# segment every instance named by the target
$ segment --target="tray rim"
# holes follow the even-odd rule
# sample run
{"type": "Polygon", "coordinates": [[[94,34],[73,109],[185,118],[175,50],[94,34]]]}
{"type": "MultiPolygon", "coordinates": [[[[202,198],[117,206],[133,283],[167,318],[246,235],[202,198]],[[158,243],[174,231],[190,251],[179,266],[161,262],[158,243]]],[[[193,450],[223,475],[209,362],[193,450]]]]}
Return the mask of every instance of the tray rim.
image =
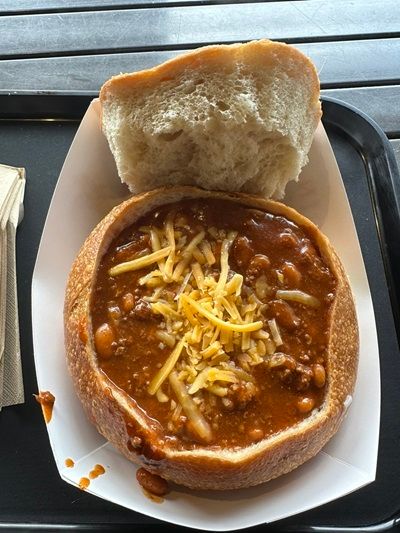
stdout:
{"type": "Polygon", "coordinates": [[[327,122],[334,128],[340,129],[359,154],[363,161],[365,167],[371,202],[375,217],[375,226],[377,231],[388,287],[389,296],[391,301],[392,312],[397,333],[397,340],[400,348],[400,273],[394,266],[400,264],[400,249],[394,241],[395,236],[393,228],[400,228],[400,174],[392,146],[384,131],[373,119],[357,108],[334,98],[324,97],[322,99],[328,109],[330,105],[339,106],[347,112],[364,122],[372,136],[367,137],[369,142],[364,149],[361,144],[361,139],[357,139],[357,122],[349,121],[348,125],[338,124],[332,116],[328,116],[327,122]],[[368,148],[372,147],[375,143],[374,135],[378,142],[376,146],[383,148],[383,153],[373,154],[368,148]],[[388,209],[384,202],[387,198],[387,191],[390,187],[390,198],[393,202],[394,210],[388,209]],[[377,175],[386,179],[385,184],[376,179],[377,175]]]}

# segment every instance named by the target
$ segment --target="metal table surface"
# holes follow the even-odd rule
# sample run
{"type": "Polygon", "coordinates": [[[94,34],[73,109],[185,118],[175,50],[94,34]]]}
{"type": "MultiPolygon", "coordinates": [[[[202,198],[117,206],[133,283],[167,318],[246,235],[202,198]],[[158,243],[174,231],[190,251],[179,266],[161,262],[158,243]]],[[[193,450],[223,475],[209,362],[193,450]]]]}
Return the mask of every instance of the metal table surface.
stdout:
{"type": "MultiPolygon", "coordinates": [[[[0,94],[44,93],[97,93],[103,82],[116,73],[151,67],[183,51],[207,44],[236,42],[260,38],[269,38],[293,44],[312,58],[319,72],[322,93],[353,105],[372,117],[384,130],[394,149],[398,164],[400,160],[400,2],[396,0],[298,0],[292,1],[164,0],[0,0],[0,94]]],[[[76,493],[77,513],[81,505],[91,507],[93,496],[76,493]]],[[[50,194],[49,176],[44,171],[40,185],[43,195],[50,194]]],[[[66,486],[64,490],[54,467],[54,477],[48,482],[57,486],[59,491],[76,490],[66,486]]],[[[37,137],[30,140],[33,152],[41,141],[42,129],[37,125],[37,137]]],[[[67,129],[62,141],[66,148],[74,133],[67,129]]],[[[33,364],[30,354],[23,354],[25,365],[30,368],[33,364]]],[[[0,412],[0,439],[4,435],[0,412]]],[[[31,279],[25,278],[18,282],[28,285],[31,279]]],[[[29,416],[38,418],[33,409],[29,409],[29,416]]],[[[6,519],[0,510],[0,526],[6,519]]],[[[28,476],[30,464],[24,466],[28,476]]],[[[61,510],[54,508],[54,517],[61,510]]],[[[29,320],[27,311],[23,318],[29,320]]]]}
{"type": "Polygon", "coordinates": [[[0,91],[88,91],[96,93],[103,82],[116,73],[150,67],[185,50],[206,44],[235,42],[265,37],[293,44],[310,56],[316,65],[320,76],[322,93],[352,104],[368,114],[382,127],[392,141],[398,162],[400,157],[400,3],[396,0],[299,0],[293,1],[169,0],[20,0],[1,0],[0,5],[0,91]]]}

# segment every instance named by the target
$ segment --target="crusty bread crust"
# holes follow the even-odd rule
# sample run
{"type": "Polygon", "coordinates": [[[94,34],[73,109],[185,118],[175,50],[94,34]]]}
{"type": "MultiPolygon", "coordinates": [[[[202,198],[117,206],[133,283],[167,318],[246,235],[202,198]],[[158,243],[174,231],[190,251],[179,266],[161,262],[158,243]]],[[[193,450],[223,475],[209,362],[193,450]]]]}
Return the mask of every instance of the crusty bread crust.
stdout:
{"type": "Polygon", "coordinates": [[[268,481],[294,469],[318,453],[337,430],[346,411],[349,396],[353,393],[357,370],[359,341],[355,309],[350,287],[340,260],[328,240],[312,222],[284,204],[243,194],[214,192],[190,187],[160,189],[131,198],[113,209],[99,224],[85,242],[72,267],[67,286],[64,312],[65,338],[68,366],[79,397],[89,419],[105,437],[130,460],[167,479],[191,488],[223,490],[247,487],[268,481]],[[178,451],[158,438],[156,433],[133,399],[116,387],[98,367],[94,349],[90,310],[91,295],[99,262],[114,237],[126,227],[157,206],[189,198],[207,198],[211,197],[225,199],[286,217],[308,231],[337,280],[336,298],[331,306],[327,369],[328,378],[326,396],[323,405],[306,419],[290,428],[252,445],[239,450],[223,450],[199,449],[192,451],[178,451]]]}
{"type": "Polygon", "coordinates": [[[239,43],[227,45],[214,45],[202,47],[180,55],[152,68],[136,72],[121,74],[112,77],[102,85],[99,97],[102,104],[110,97],[114,97],[119,91],[123,93],[129,92],[131,88],[140,89],[151,87],[156,87],[163,81],[177,77],[187,68],[198,68],[205,66],[211,70],[235,61],[243,60],[265,70],[271,66],[275,66],[279,58],[289,58],[293,63],[293,71],[309,70],[312,87],[310,98],[319,110],[319,119],[321,115],[321,108],[319,102],[319,82],[317,73],[314,65],[310,59],[297,49],[284,43],[262,39],[243,44],[239,43]]]}

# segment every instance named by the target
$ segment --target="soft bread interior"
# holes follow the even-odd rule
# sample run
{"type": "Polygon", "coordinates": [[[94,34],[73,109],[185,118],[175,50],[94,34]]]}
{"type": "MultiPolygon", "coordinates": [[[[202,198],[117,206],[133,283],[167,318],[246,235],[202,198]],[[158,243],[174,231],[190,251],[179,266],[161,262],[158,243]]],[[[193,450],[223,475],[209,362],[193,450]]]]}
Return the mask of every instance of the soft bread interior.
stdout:
{"type": "Polygon", "coordinates": [[[102,110],[102,125],[115,159],[120,177],[134,193],[169,185],[196,185],[209,190],[242,191],[269,197],[282,198],[287,182],[296,179],[307,160],[307,156],[320,115],[318,78],[313,65],[303,54],[284,44],[258,41],[242,45],[219,46],[207,47],[172,60],[154,69],[133,74],[117,76],[104,85],[101,92],[102,110]]]}

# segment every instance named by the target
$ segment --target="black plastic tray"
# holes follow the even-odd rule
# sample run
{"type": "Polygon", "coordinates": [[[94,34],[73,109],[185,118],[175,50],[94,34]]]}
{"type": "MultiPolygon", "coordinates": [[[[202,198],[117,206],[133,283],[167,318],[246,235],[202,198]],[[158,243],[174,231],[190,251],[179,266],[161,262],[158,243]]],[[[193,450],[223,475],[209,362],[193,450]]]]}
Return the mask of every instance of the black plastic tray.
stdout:
{"type": "MultiPolygon", "coordinates": [[[[25,202],[25,217],[19,229],[17,240],[18,282],[21,340],[26,401],[24,405],[6,408],[0,414],[0,529],[43,530],[102,530],[175,531],[184,530],[125,509],[81,491],[65,483],[59,476],[51,453],[46,430],[40,411],[32,396],[37,390],[33,360],[30,308],[30,289],[33,267],[45,218],[60,169],[81,118],[93,95],[37,94],[0,95],[0,162],[16,166],[24,166],[27,170],[27,184],[25,202]]],[[[376,481],[353,494],[321,507],[273,524],[255,527],[251,531],[327,531],[380,531],[395,528],[400,524],[400,415],[400,355],[395,325],[399,327],[400,277],[400,249],[397,237],[400,231],[400,180],[391,147],[382,131],[364,115],[351,107],[329,99],[323,99],[324,124],[332,144],[345,184],[357,229],[369,280],[375,310],[381,361],[382,393],[381,433],[376,481]]]]}

